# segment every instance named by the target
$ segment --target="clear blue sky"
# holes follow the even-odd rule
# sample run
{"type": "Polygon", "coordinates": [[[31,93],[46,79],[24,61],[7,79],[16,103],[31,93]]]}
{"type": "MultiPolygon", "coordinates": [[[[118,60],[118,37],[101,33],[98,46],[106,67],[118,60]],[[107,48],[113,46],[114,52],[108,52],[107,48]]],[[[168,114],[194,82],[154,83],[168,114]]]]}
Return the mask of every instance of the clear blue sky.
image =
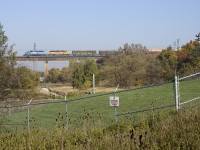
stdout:
{"type": "Polygon", "coordinates": [[[51,49],[65,49],[69,50],[82,49],[93,49],[97,50],[102,49],[116,49],[126,43],[139,43],[144,45],[148,48],[166,48],[180,37],[180,45],[184,44],[189,41],[194,39],[196,34],[200,32],[200,0],[0,0],[0,22],[4,27],[5,33],[9,39],[9,45],[16,43],[14,50],[17,50],[19,54],[27,50],[33,49],[34,41],[36,44],[38,49],[50,50],[51,49]]]}

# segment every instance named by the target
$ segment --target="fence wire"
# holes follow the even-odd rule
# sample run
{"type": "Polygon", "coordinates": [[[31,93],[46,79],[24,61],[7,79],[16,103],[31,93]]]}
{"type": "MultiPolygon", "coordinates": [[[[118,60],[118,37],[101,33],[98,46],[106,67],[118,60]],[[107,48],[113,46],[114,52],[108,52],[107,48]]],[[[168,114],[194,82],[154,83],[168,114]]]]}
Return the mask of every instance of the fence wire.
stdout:
{"type": "Polygon", "coordinates": [[[193,101],[200,100],[200,73],[195,73],[197,74],[190,75],[185,77],[179,78],[179,94],[180,104],[182,105],[193,101]]]}
{"type": "Polygon", "coordinates": [[[118,121],[123,121],[131,118],[135,120],[142,118],[141,112],[146,113],[147,116],[149,111],[162,109],[170,107],[175,106],[174,93],[174,84],[175,83],[171,82],[143,87],[124,90],[113,92],[101,94],[96,94],[88,96],[84,96],[71,99],[61,100],[57,100],[45,102],[36,103],[33,101],[29,106],[27,103],[22,105],[17,105],[6,107],[4,106],[0,107],[0,121],[1,119],[0,125],[1,129],[11,130],[28,129],[28,106],[29,108],[29,118],[30,128],[45,128],[50,129],[54,127],[64,128],[66,127],[70,129],[82,128],[86,129],[89,127],[104,127],[113,123],[116,122],[116,116],[118,121]],[[119,107],[114,107],[109,105],[109,97],[114,96],[119,97],[119,107]]]}

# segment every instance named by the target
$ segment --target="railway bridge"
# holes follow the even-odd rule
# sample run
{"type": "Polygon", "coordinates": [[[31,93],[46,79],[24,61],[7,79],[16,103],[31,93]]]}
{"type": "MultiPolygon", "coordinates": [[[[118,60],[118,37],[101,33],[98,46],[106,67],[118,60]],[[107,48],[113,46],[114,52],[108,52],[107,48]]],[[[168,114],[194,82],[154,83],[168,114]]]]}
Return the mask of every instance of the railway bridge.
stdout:
{"type": "Polygon", "coordinates": [[[60,55],[51,56],[45,55],[47,56],[16,56],[16,61],[44,61],[44,73],[46,78],[48,75],[48,62],[51,61],[64,61],[72,59],[77,60],[85,59],[88,58],[92,58],[96,60],[97,59],[102,57],[106,57],[105,56],[95,55],[81,55],[77,56],[69,55],[65,56],[67,55],[64,56],[60,55]]]}

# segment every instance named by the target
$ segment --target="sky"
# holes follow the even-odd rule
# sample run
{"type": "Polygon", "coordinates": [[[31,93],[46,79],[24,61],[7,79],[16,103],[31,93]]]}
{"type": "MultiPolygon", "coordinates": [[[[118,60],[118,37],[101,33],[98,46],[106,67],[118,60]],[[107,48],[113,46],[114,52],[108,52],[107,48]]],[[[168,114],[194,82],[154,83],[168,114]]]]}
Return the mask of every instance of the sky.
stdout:
{"type": "Polygon", "coordinates": [[[83,50],[97,50],[104,49],[109,50],[117,49],[125,43],[133,43],[137,44],[139,43],[149,48],[165,48],[172,44],[179,39],[180,45],[195,39],[195,35],[200,32],[200,8],[199,10],[200,0],[0,0],[0,21],[6,34],[9,39],[8,44],[10,45],[15,44],[14,49],[21,56],[26,50],[33,50],[34,44],[36,42],[36,49],[48,51],[49,50],[83,50]]]}

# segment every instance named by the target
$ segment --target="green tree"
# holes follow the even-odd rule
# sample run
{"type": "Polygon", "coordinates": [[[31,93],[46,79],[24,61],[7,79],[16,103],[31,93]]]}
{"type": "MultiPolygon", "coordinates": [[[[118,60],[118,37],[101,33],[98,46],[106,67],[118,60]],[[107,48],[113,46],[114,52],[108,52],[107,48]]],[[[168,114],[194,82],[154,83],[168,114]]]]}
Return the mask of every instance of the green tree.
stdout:
{"type": "Polygon", "coordinates": [[[59,80],[62,82],[67,83],[65,82],[70,82],[70,77],[71,79],[70,73],[70,69],[68,67],[64,67],[64,69],[63,67],[60,73],[59,80]]]}
{"type": "Polygon", "coordinates": [[[59,78],[61,74],[61,71],[59,69],[53,68],[49,70],[48,78],[48,82],[49,81],[53,83],[59,82],[60,81],[59,78]]]}
{"type": "Polygon", "coordinates": [[[16,68],[16,74],[17,76],[16,81],[18,82],[17,85],[18,89],[32,89],[36,87],[39,83],[40,82],[39,77],[40,77],[39,73],[36,72],[31,70],[32,69],[27,68],[23,66],[22,67],[16,68]]]}
{"type": "Polygon", "coordinates": [[[161,66],[161,74],[163,78],[163,79],[168,80],[170,80],[174,78],[175,73],[177,69],[178,59],[176,54],[172,49],[172,47],[168,47],[167,49],[162,51],[158,56],[157,58],[160,62],[161,66]]]}
{"type": "Polygon", "coordinates": [[[85,59],[87,60],[82,60],[79,62],[74,61],[70,61],[69,69],[68,71],[71,84],[74,87],[72,88],[84,89],[82,88],[86,89],[90,87],[91,87],[92,83],[92,75],[95,74],[97,81],[96,79],[95,83],[98,84],[98,70],[97,65],[95,61],[91,59],[85,59]]]}
{"type": "Polygon", "coordinates": [[[8,45],[6,43],[8,39],[9,38],[5,35],[5,31],[3,31],[3,27],[0,23],[0,100],[2,100],[7,99],[9,94],[15,86],[15,81],[16,77],[14,73],[15,73],[15,67],[16,63],[15,58],[16,53],[12,51],[13,47],[14,46],[8,47],[8,45]]]}
{"type": "Polygon", "coordinates": [[[161,78],[161,66],[160,61],[155,58],[156,57],[152,57],[146,61],[147,63],[146,78],[147,81],[146,82],[151,84],[156,83],[158,83],[164,80],[161,78]]]}
{"type": "MultiPolygon", "coordinates": [[[[33,89],[38,85],[39,81],[39,75],[35,72],[30,70],[25,67],[22,67],[16,68],[16,59],[15,61],[16,52],[13,52],[13,45],[9,47],[7,44],[8,37],[5,35],[5,31],[3,31],[3,27],[0,23],[0,100],[12,99],[19,98],[17,99],[23,98],[27,98],[30,94],[30,90],[28,94],[25,89],[33,89]]],[[[31,93],[33,93],[32,90],[31,93]]]]}
{"type": "Polygon", "coordinates": [[[180,49],[177,53],[178,61],[178,70],[179,74],[186,74],[193,73],[199,71],[200,71],[200,44],[198,40],[194,40],[196,41],[191,41],[182,46],[181,51],[180,49]]]}
{"type": "Polygon", "coordinates": [[[132,43],[130,46],[128,43],[126,43],[123,45],[123,49],[121,46],[118,50],[123,53],[128,54],[135,52],[143,52],[147,50],[146,46],[144,46],[141,44],[136,44],[132,43]]]}
{"type": "Polygon", "coordinates": [[[119,83],[121,87],[125,87],[138,86],[143,84],[143,79],[146,73],[146,66],[147,66],[145,62],[145,55],[142,53],[134,52],[136,53],[131,53],[129,54],[123,53],[119,55],[114,56],[108,61],[107,61],[106,65],[102,67],[101,73],[102,81],[103,79],[105,83],[110,85],[115,86],[119,83]]]}
{"type": "MultiPolygon", "coordinates": [[[[95,61],[95,60],[90,59],[86,59],[83,63],[83,68],[84,72],[83,81],[84,88],[86,89],[90,87],[91,87],[92,83],[92,77],[94,73],[96,75],[96,79],[98,79],[97,71],[98,71],[97,65],[95,61]]],[[[95,83],[98,84],[98,81],[95,83]]]]}
{"type": "Polygon", "coordinates": [[[81,63],[79,62],[75,62],[77,63],[73,64],[72,75],[72,84],[73,88],[78,88],[79,89],[83,88],[84,75],[84,71],[81,63]]]}
{"type": "Polygon", "coordinates": [[[193,72],[197,72],[200,71],[200,44],[198,41],[198,45],[195,46],[192,50],[191,57],[190,55],[191,61],[191,63],[193,67],[193,72]]]}

